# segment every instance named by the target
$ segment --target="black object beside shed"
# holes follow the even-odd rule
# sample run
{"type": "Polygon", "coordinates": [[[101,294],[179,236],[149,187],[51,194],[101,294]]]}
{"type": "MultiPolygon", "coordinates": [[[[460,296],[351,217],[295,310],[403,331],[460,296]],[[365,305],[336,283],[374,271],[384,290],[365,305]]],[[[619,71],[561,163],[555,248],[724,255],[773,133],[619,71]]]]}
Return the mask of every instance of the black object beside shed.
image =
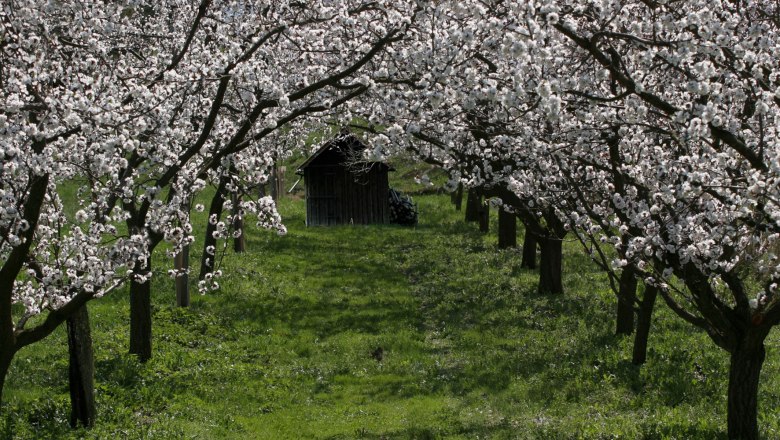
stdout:
{"type": "Polygon", "coordinates": [[[296,173],[304,176],[306,204],[306,226],[348,224],[373,224],[390,223],[388,171],[393,169],[383,162],[371,162],[363,160],[363,153],[368,147],[353,134],[344,133],[327,142],[301,165],[296,173]]]}

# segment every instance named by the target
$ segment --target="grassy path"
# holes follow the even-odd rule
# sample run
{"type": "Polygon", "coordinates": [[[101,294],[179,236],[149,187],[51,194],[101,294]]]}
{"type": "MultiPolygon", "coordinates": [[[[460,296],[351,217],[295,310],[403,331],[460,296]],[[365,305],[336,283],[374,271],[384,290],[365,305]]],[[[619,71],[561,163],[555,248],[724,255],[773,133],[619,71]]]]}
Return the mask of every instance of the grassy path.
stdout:
{"type": "MultiPolygon", "coordinates": [[[[611,312],[614,303],[602,277],[570,242],[567,247],[563,298],[536,295],[536,273],[520,269],[518,251],[496,251],[494,238],[478,234],[474,225],[464,225],[443,196],[418,197],[422,214],[418,228],[370,227],[304,228],[301,201],[286,201],[282,208],[290,232],[285,238],[261,231],[250,231],[247,254],[226,256],[220,291],[193,298],[193,306],[186,310],[173,307],[172,282],[164,276],[167,261],[156,260],[154,359],[142,366],[125,353],[128,329],[126,292],[91,303],[97,360],[99,423],[91,432],[68,430],[67,359],[64,332],[20,353],[7,380],[7,403],[0,424],[0,438],[232,438],[236,439],[449,438],[591,439],[614,438],[725,438],[726,357],[709,340],[661,308],[654,325],[648,365],[640,369],[630,364],[630,340],[613,336],[611,312]]],[[[772,335],[761,387],[761,425],[767,438],[780,438],[778,360],[778,332],[772,335]]]]}

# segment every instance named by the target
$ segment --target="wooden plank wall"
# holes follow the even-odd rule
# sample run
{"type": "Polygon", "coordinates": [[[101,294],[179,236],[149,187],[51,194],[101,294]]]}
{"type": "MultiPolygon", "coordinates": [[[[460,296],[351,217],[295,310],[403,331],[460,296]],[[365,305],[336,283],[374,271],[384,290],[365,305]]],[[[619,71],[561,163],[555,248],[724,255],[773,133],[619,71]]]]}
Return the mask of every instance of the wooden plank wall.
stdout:
{"type": "Polygon", "coordinates": [[[389,223],[389,205],[388,198],[389,186],[386,168],[379,166],[374,166],[368,173],[355,177],[344,167],[320,166],[318,167],[309,167],[304,170],[307,213],[306,221],[307,225],[362,224],[389,223]]]}

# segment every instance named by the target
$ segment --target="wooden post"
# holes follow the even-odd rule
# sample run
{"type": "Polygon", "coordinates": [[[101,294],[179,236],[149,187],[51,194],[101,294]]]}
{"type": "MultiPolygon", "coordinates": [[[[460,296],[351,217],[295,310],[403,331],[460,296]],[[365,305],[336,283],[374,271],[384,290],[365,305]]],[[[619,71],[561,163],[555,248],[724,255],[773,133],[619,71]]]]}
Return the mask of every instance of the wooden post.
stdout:
{"type": "Polygon", "coordinates": [[[269,182],[271,189],[271,196],[276,202],[283,195],[285,191],[284,186],[284,179],[286,172],[286,167],[282,166],[281,167],[274,165],[269,182]]]}
{"type": "Polygon", "coordinates": [[[282,166],[276,169],[276,187],[275,191],[277,196],[273,200],[277,200],[285,194],[285,183],[286,167],[282,166]]]}
{"type": "Polygon", "coordinates": [[[190,304],[189,279],[188,273],[189,267],[189,254],[190,246],[186,245],[182,249],[174,258],[174,263],[177,274],[175,282],[177,306],[182,307],[188,307],[190,304]]]}
{"type": "Polygon", "coordinates": [[[277,189],[278,187],[276,184],[276,168],[275,166],[272,170],[271,174],[267,183],[267,184],[269,188],[271,198],[276,201],[278,197],[277,189]]]}

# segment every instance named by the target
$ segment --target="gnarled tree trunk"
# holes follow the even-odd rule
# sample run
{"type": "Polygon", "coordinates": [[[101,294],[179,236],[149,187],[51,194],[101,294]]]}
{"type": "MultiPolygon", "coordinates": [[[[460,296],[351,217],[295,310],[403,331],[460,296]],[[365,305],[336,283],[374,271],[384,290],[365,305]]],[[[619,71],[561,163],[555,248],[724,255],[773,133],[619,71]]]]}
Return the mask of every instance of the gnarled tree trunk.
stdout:
{"type": "Polygon", "coordinates": [[[139,274],[147,277],[147,281],[142,283],[133,279],[130,285],[130,347],[129,352],[138,356],[140,361],[144,362],[151,358],[152,342],[151,294],[151,259],[148,259],[146,268],[139,271],[139,274]]]}
{"type": "Polygon", "coordinates": [[[642,365],[646,360],[647,346],[651,324],[652,314],[657,295],[657,287],[650,285],[645,285],[645,287],[637,319],[637,324],[635,337],[632,356],[632,363],[636,365],[642,365]]]}
{"type": "Polygon", "coordinates": [[[539,275],[539,293],[557,294],[563,293],[562,280],[562,240],[552,237],[540,237],[539,241],[541,254],[540,256],[539,275]]]}
{"type": "Polygon", "coordinates": [[[763,342],[765,335],[761,335],[748,331],[747,334],[731,354],[728,391],[728,439],[753,440],[759,440],[757,418],[757,398],[760,373],[765,357],[765,350],[763,342]]]}
{"type": "Polygon", "coordinates": [[[67,327],[69,354],[69,383],[71,402],[70,426],[74,428],[80,423],[84,426],[89,427],[93,426],[96,416],[94,382],[94,360],[90,324],[87,308],[85,304],[75,311],[67,320],[67,327]]]}
{"type": "Polygon", "coordinates": [[[621,335],[629,335],[633,333],[634,329],[634,305],[636,301],[636,295],[637,281],[634,272],[630,267],[625,267],[622,272],[619,281],[619,287],[617,297],[616,324],[616,334],[621,335]]]}

